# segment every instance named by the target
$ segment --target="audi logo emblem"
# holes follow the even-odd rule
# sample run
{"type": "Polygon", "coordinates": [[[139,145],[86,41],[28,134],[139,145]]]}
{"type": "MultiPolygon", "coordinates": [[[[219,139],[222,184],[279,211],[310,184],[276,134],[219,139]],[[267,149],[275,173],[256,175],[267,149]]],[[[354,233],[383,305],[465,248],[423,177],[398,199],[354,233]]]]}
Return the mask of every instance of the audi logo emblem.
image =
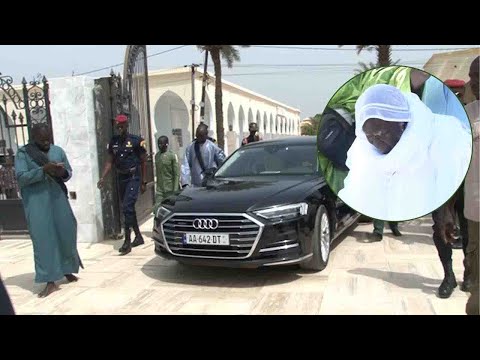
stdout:
{"type": "Polygon", "coordinates": [[[218,228],[219,224],[218,220],[214,219],[195,219],[193,222],[193,227],[197,230],[215,230],[218,228]]]}

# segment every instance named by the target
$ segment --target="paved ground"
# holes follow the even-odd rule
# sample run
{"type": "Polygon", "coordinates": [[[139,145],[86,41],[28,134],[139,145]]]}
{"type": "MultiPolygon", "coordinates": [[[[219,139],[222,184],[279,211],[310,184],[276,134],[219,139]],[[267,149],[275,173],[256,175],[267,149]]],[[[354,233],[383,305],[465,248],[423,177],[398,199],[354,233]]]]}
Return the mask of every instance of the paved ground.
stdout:
{"type": "MultiPolygon", "coordinates": [[[[86,269],[80,273],[79,283],[61,283],[61,290],[44,299],[35,297],[42,287],[33,283],[34,275],[32,248],[29,240],[0,240],[0,272],[18,314],[458,314],[463,315],[467,296],[457,288],[450,299],[438,299],[435,293],[443,277],[443,272],[431,239],[431,221],[427,218],[400,225],[405,235],[398,239],[392,238],[387,230],[383,242],[367,243],[365,233],[371,231],[372,225],[359,225],[341,238],[331,255],[327,269],[319,273],[305,273],[295,267],[253,270],[244,270],[189,267],[154,256],[152,240],[125,257],[119,257],[117,251],[122,241],[112,241],[92,245],[80,244],[79,249],[86,269]]],[[[462,250],[454,250],[454,268],[458,281],[462,281],[462,250]]],[[[150,236],[151,221],[144,225],[144,234],[150,236]]]]}

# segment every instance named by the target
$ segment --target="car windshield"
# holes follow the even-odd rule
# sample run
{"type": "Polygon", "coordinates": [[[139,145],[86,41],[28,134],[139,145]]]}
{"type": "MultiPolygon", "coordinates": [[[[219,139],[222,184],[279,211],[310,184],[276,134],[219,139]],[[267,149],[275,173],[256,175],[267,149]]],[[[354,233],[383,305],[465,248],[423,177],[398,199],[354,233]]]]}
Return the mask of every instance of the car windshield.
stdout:
{"type": "Polygon", "coordinates": [[[242,177],[255,176],[278,175],[312,175],[317,173],[317,155],[315,144],[301,144],[297,145],[279,144],[267,144],[263,146],[246,147],[239,150],[232,155],[221,167],[217,172],[215,177],[242,177]]]}

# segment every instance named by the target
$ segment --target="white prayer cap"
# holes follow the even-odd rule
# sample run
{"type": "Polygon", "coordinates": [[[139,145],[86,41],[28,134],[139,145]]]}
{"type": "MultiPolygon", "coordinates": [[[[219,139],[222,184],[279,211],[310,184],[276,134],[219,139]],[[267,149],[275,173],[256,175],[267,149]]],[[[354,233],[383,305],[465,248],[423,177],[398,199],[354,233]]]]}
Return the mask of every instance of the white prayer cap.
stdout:
{"type": "Polygon", "coordinates": [[[356,103],[355,108],[356,135],[360,136],[364,134],[362,129],[365,122],[369,119],[375,118],[391,122],[411,122],[411,114],[409,104],[405,95],[397,88],[391,85],[379,84],[370,87],[360,96],[356,103]]]}

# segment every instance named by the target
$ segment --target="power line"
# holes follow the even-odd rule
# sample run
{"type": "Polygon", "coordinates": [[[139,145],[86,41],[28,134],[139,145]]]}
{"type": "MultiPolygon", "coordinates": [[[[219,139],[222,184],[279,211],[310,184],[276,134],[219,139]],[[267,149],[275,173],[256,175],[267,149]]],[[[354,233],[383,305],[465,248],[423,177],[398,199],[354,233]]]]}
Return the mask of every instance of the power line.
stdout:
{"type": "MultiPolygon", "coordinates": [[[[298,68],[298,70],[293,70],[266,72],[244,73],[224,73],[223,77],[236,76],[241,76],[272,75],[277,74],[302,73],[306,74],[314,72],[328,71],[337,73],[341,73],[353,70],[359,69],[361,63],[351,63],[349,64],[345,63],[343,64],[236,64],[233,70],[236,68],[259,68],[257,69],[266,68],[298,68]]],[[[424,62],[418,61],[410,61],[397,64],[391,66],[404,66],[411,67],[422,68],[427,64],[424,62]]],[[[433,69],[441,68],[445,64],[430,64],[428,68],[433,69]]],[[[450,66],[464,64],[459,60],[458,62],[450,62],[450,66]]]]}
{"type": "MultiPolygon", "coordinates": [[[[356,49],[338,48],[313,47],[301,46],[291,46],[269,45],[253,45],[250,47],[261,48],[281,49],[296,50],[332,51],[357,51],[356,49]]],[[[340,67],[343,66],[356,66],[359,64],[239,64],[234,67],[281,67],[285,66],[296,67],[307,67],[336,66],[340,67]]],[[[463,47],[461,48],[434,48],[430,49],[424,48],[415,48],[391,49],[396,52],[401,51],[438,51],[461,50],[472,49],[463,47]]],[[[121,66],[125,63],[121,63],[112,65],[78,74],[76,76],[86,75],[105,70],[121,66]]],[[[182,45],[177,47],[149,55],[146,57],[148,58],[174,51],[191,45],[182,45]]],[[[423,65],[423,63],[418,63],[419,65],[423,65]]],[[[211,68],[213,65],[209,65],[211,68]]]]}
{"type": "MultiPolygon", "coordinates": [[[[306,75],[308,74],[324,72],[328,71],[330,73],[349,73],[356,70],[360,70],[361,69],[353,68],[346,68],[342,69],[336,68],[324,68],[322,69],[313,69],[306,71],[299,71],[291,70],[281,71],[263,72],[247,73],[243,73],[223,74],[222,77],[250,76],[254,76],[277,75],[282,75],[291,74],[306,75]]],[[[436,66],[431,66],[436,68],[442,66],[440,65],[436,66]]],[[[363,72],[367,70],[361,70],[363,72]]]]}
{"type": "MultiPolygon", "coordinates": [[[[101,71],[106,70],[107,70],[120,66],[122,66],[124,64],[123,62],[118,64],[112,65],[98,69],[82,73],[75,75],[78,76],[85,75],[101,71]]],[[[174,51],[192,45],[183,45],[181,46],[180,46],[163,51],[148,55],[147,58],[153,57],[159,55],[174,51]]]]}
{"type": "MultiPolygon", "coordinates": [[[[268,72],[254,73],[250,73],[230,74],[226,74],[221,77],[226,77],[245,76],[253,76],[272,75],[277,75],[284,74],[299,73],[296,71],[280,71],[276,72],[268,72]]],[[[308,74],[312,72],[310,72],[301,72],[304,74],[308,74]]]]}
{"type": "MultiPolygon", "coordinates": [[[[352,66],[357,64],[342,63],[338,63],[336,64],[236,64],[235,63],[234,68],[244,67],[320,67],[324,66],[333,67],[352,66]]],[[[222,67],[228,65],[226,64],[222,64],[222,67]]],[[[209,67],[213,67],[215,65],[209,65],[209,67]]]]}
{"type": "Polygon", "coordinates": [[[97,72],[110,69],[115,68],[124,64],[125,63],[119,63],[121,64],[112,65],[102,68],[86,72],[78,74],[74,75],[76,76],[79,76],[86,75],[97,72]]]}
{"type": "MultiPolygon", "coordinates": [[[[249,76],[279,75],[286,74],[308,74],[328,71],[332,73],[349,73],[355,70],[359,70],[360,64],[358,63],[346,63],[342,64],[236,64],[232,71],[235,71],[236,68],[257,68],[261,69],[262,67],[275,69],[276,67],[283,68],[292,68],[292,70],[266,71],[262,72],[240,73],[234,73],[236,72],[228,73],[224,72],[222,77],[249,76]],[[293,69],[298,68],[298,71],[293,69]]],[[[416,61],[409,61],[401,64],[393,65],[391,66],[407,66],[420,68],[424,66],[426,62],[416,61]]],[[[430,64],[430,68],[436,69],[444,66],[444,64],[430,64]]],[[[450,65],[462,64],[462,62],[454,62],[450,65]]],[[[180,69],[184,67],[176,67],[166,70],[180,69]]],[[[178,80],[174,80],[172,83],[178,82],[178,80]]]]}
{"type": "MultiPolygon", "coordinates": [[[[357,49],[343,48],[344,47],[330,48],[319,47],[289,46],[267,45],[253,45],[250,47],[261,48],[281,49],[296,50],[304,50],[327,51],[358,51],[357,49]]],[[[401,51],[406,51],[404,52],[413,51],[441,51],[462,50],[466,50],[471,49],[476,47],[474,46],[470,47],[445,48],[415,48],[392,48],[392,51],[396,52],[401,51]]]]}
{"type": "Polygon", "coordinates": [[[306,74],[304,75],[310,74],[314,72],[319,72],[328,71],[331,73],[345,73],[353,71],[355,69],[341,69],[343,70],[335,69],[321,69],[323,70],[301,71],[292,71],[294,70],[288,71],[266,72],[251,73],[229,74],[222,75],[222,77],[248,76],[257,76],[272,75],[293,74],[299,74],[297,75],[306,74]]]}
{"type": "MultiPolygon", "coordinates": [[[[235,64],[233,68],[242,68],[240,67],[246,68],[250,67],[255,68],[268,67],[272,68],[279,67],[337,67],[347,67],[358,66],[360,63],[344,63],[328,64],[322,63],[320,64],[235,64]]],[[[394,66],[410,66],[406,64],[415,65],[424,65],[424,62],[420,61],[409,61],[403,64],[391,65],[394,66]]],[[[227,65],[226,64],[222,64],[222,67],[227,65]]],[[[213,65],[209,65],[209,67],[213,67],[213,65]]]]}
{"type": "Polygon", "coordinates": [[[180,46],[163,51],[152,54],[147,56],[147,58],[153,57],[159,55],[170,52],[183,48],[189,46],[193,46],[191,45],[182,45],[180,46]]]}

